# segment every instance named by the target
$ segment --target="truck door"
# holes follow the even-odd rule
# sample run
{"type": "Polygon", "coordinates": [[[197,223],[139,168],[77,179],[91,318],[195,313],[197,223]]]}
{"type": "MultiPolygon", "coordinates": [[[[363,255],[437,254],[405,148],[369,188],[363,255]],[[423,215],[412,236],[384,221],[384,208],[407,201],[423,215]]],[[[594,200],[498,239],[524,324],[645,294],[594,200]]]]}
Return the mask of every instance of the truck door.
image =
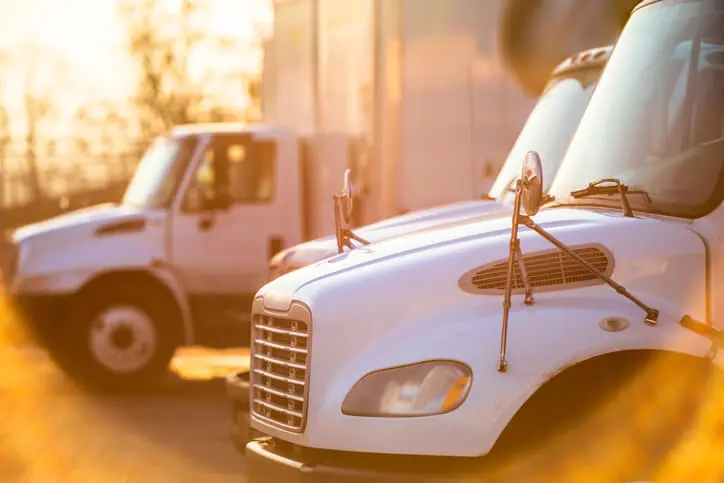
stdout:
{"type": "Polygon", "coordinates": [[[275,140],[254,138],[250,133],[215,133],[211,138],[197,163],[173,218],[170,229],[171,259],[187,290],[193,314],[197,343],[209,346],[228,346],[248,343],[249,333],[248,319],[253,296],[266,280],[268,261],[276,247],[268,225],[275,221],[277,160],[275,140]]]}

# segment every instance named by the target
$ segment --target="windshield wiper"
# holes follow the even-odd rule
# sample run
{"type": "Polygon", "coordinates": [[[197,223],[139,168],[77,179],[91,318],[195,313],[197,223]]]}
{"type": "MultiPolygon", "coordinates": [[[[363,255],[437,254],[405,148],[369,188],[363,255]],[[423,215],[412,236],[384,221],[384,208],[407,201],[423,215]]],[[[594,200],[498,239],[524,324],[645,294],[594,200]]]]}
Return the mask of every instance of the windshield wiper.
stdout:
{"type": "Polygon", "coordinates": [[[633,217],[634,215],[628,199],[627,194],[638,194],[642,195],[648,204],[652,203],[650,196],[645,190],[631,190],[628,186],[623,184],[617,178],[606,178],[590,183],[587,187],[577,190],[575,190],[570,193],[573,198],[582,198],[590,196],[612,194],[618,193],[621,198],[624,217],[633,217]]]}

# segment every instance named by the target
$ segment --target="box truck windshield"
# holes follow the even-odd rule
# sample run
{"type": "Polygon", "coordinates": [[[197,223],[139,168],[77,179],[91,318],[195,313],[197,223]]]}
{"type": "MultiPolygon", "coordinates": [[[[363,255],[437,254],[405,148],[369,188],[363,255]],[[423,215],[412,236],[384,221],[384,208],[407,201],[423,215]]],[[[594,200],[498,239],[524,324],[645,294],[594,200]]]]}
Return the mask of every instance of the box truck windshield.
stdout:
{"type": "MultiPolygon", "coordinates": [[[[554,178],[559,165],[556,161],[562,159],[601,74],[601,66],[592,66],[574,70],[559,76],[554,75],[527,120],[507,158],[489,194],[492,198],[499,199],[503,198],[506,191],[520,175],[520,163],[525,153],[532,149],[537,150],[545,160],[551,160],[544,165],[544,190],[548,189],[554,178]]],[[[606,51],[600,51],[603,55],[606,51]]]]}
{"type": "Polygon", "coordinates": [[[197,143],[195,137],[169,137],[158,137],[146,151],[123,197],[122,204],[139,208],[159,208],[166,207],[175,193],[183,178],[197,143]]]}

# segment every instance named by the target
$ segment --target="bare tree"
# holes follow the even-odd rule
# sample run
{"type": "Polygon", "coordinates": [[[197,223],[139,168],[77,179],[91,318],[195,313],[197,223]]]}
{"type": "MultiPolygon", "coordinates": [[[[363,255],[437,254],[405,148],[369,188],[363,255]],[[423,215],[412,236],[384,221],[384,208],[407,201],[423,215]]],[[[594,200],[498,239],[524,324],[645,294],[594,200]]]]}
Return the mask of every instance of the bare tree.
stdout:
{"type": "MultiPolygon", "coordinates": [[[[6,159],[9,145],[11,144],[12,138],[10,132],[10,119],[7,110],[1,101],[0,104],[0,213],[6,204],[6,196],[5,192],[7,181],[5,176],[6,170],[6,159]]],[[[2,95],[2,91],[0,91],[0,96],[2,95]]]]}
{"type": "Polygon", "coordinates": [[[56,150],[58,140],[52,130],[58,127],[59,101],[67,92],[70,82],[68,76],[72,70],[64,59],[48,47],[32,44],[25,47],[23,56],[15,59],[16,65],[23,68],[24,76],[20,95],[21,103],[21,111],[17,113],[17,119],[24,124],[23,153],[25,164],[25,183],[32,199],[40,199],[44,197],[41,162],[56,150]]]}
{"type": "MultiPolygon", "coordinates": [[[[5,192],[7,181],[5,176],[6,170],[6,160],[8,149],[12,141],[10,129],[10,117],[3,101],[4,101],[2,85],[0,83],[0,212],[6,204],[6,196],[5,192]]],[[[0,67],[2,67],[5,58],[0,54],[0,67]]],[[[0,235],[2,235],[2,227],[0,222],[0,235]]]]}
{"type": "Polygon", "coordinates": [[[174,2],[159,2],[152,0],[120,0],[120,11],[127,30],[127,48],[138,72],[138,84],[135,101],[139,117],[138,121],[142,130],[149,138],[178,124],[219,120],[245,120],[245,113],[231,109],[233,99],[221,99],[210,91],[212,86],[226,87],[227,96],[243,99],[246,95],[245,85],[258,77],[260,68],[254,72],[246,72],[241,64],[236,72],[228,73],[228,65],[221,66],[218,59],[226,59],[220,63],[227,64],[229,51],[242,60],[244,50],[252,51],[260,46],[260,42],[253,41],[246,45],[238,41],[209,31],[213,1],[181,0],[174,2]]]}

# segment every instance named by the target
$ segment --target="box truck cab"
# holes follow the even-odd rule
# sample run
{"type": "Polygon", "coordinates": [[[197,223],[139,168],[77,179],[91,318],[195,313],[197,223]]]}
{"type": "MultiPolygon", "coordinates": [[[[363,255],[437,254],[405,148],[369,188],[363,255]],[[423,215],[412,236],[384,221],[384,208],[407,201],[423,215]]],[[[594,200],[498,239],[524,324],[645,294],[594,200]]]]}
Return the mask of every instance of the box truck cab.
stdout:
{"type": "Polygon", "coordinates": [[[181,344],[224,346],[248,341],[248,327],[240,328],[238,317],[247,318],[253,293],[265,282],[268,259],[285,244],[302,242],[303,223],[300,142],[295,132],[277,126],[229,124],[180,126],[154,141],[146,152],[121,202],[88,208],[15,230],[5,251],[4,278],[10,294],[21,315],[62,366],[82,379],[114,384],[151,379],[165,371],[173,351],[181,344]]]}
{"type": "MultiPolygon", "coordinates": [[[[489,192],[482,199],[444,205],[440,207],[412,212],[355,229],[355,233],[366,241],[376,242],[423,230],[478,221],[504,213],[509,213],[512,199],[510,190],[520,173],[521,158],[527,150],[536,149],[548,160],[545,169],[546,190],[548,189],[560,165],[566,150],[612,50],[611,45],[581,52],[560,63],[554,70],[539,99],[531,112],[489,192]]],[[[337,254],[337,244],[334,236],[310,241],[285,249],[274,256],[269,265],[269,280],[281,275],[337,254]]]]}
{"type": "Polygon", "coordinates": [[[247,480],[251,482],[327,481],[609,481],[683,481],[694,473],[698,479],[713,481],[716,473],[686,471],[676,456],[693,454],[689,451],[672,451],[688,437],[716,427],[716,420],[696,419],[712,375],[719,372],[721,336],[724,241],[724,8],[719,0],[649,0],[635,9],[617,44],[549,192],[555,199],[538,210],[542,171],[528,162],[517,187],[514,231],[509,217],[389,240],[345,253],[276,279],[257,292],[252,311],[254,331],[250,385],[251,428],[266,435],[246,445],[247,480]],[[525,300],[525,280],[534,288],[533,299],[525,300]],[[515,262],[519,245],[526,273],[515,262]]]}

